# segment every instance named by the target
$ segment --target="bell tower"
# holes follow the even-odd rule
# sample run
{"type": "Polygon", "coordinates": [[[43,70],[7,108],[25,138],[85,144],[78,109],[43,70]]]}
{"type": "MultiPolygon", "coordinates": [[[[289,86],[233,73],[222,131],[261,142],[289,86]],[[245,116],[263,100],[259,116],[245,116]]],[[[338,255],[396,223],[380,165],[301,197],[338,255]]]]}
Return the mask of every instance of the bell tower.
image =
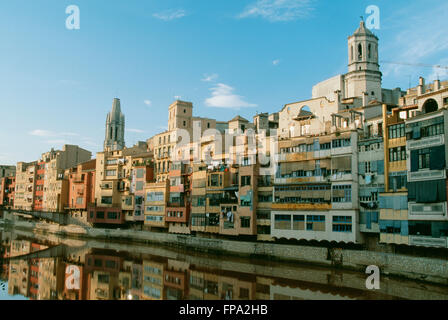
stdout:
{"type": "Polygon", "coordinates": [[[381,89],[382,75],[379,68],[378,41],[378,37],[373,34],[365,25],[364,21],[361,21],[360,26],[348,39],[348,72],[345,78],[346,92],[346,98],[359,97],[366,97],[367,102],[374,100],[381,101],[382,95],[381,89]]]}
{"type": "Polygon", "coordinates": [[[106,129],[104,145],[104,150],[114,151],[121,150],[125,147],[124,133],[125,129],[125,117],[121,111],[121,106],[119,98],[114,98],[113,104],[111,112],[107,114],[106,125],[106,129]]]}

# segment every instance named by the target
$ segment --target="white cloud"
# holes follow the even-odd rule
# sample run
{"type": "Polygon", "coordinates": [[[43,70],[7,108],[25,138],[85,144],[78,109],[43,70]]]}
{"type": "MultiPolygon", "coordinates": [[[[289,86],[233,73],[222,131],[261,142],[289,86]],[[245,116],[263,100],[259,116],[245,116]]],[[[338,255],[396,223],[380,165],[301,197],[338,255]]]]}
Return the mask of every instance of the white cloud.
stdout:
{"type": "Polygon", "coordinates": [[[135,129],[129,128],[131,129],[126,129],[127,132],[136,133],[145,133],[145,131],[139,129],[135,129]]]}
{"type": "Polygon", "coordinates": [[[42,129],[36,129],[28,133],[33,136],[44,137],[53,137],[64,136],[68,136],[72,137],[79,136],[79,134],[70,132],[62,132],[60,133],[42,129]]]}
{"type": "Polygon", "coordinates": [[[95,147],[100,147],[96,142],[95,144],[94,139],[89,137],[80,135],[81,134],[70,132],[57,132],[49,130],[40,129],[36,129],[28,133],[32,136],[43,138],[45,138],[48,140],[43,140],[43,143],[54,145],[66,145],[64,144],[85,145],[95,147]]]}
{"type": "Polygon", "coordinates": [[[280,64],[280,60],[278,59],[275,60],[271,63],[275,66],[278,66],[280,64]]]}
{"type": "Polygon", "coordinates": [[[172,9],[171,10],[167,10],[162,12],[153,14],[153,17],[165,21],[171,21],[177,19],[179,19],[185,16],[186,16],[186,11],[182,9],[175,9],[177,10],[172,9]]]}
{"type": "Polygon", "coordinates": [[[243,100],[243,97],[238,95],[234,94],[234,88],[229,86],[225,84],[220,83],[215,87],[210,89],[212,93],[212,97],[205,100],[205,104],[210,107],[227,108],[256,107],[258,105],[249,103],[243,100]]]}
{"type": "Polygon", "coordinates": [[[59,139],[55,139],[57,140],[50,140],[44,141],[48,144],[57,145],[61,145],[70,144],[67,140],[59,139]]]}
{"type": "Polygon", "coordinates": [[[180,96],[174,96],[174,99],[177,100],[181,100],[182,97],[180,96]]]}
{"type": "Polygon", "coordinates": [[[213,75],[204,74],[204,78],[200,81],[207,82],[212,82],[214,81],[219,77],[218,74],[211,74],[213,75]]]}
{"type": "Polygon", "coordinates": [[[152,102],[153,101],[148,100],[144,100],[144,104],[148,105],[146,106],[151,106],[152,102]]]}
{"type": "Polygon", "coordinates": [[[257,0],[257,1],[248,6],[242,13],[238,15],[239,18],[260,17],[271,22],[283,22],[292,21],[303,18],[308,17],[314,9],[312,6],[314,0],[257,0]]]}
{"type": "Polygon", "coordinates": [[[28,133],[33,136],[45,137],[54,136],[54,133],[50,131],[47,130],[37,129],[30,132],[28,133]]]}

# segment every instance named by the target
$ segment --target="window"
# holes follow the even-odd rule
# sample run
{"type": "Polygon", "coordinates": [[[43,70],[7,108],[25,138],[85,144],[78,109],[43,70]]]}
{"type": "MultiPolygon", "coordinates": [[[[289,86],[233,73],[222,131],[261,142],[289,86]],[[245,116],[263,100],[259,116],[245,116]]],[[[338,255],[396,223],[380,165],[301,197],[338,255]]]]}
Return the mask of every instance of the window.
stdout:
{"type": "Polygon", "coordinates": [[[124,199],[125,205],[130,206],[133,204],[133,198],[131,197],[127,197],[124,199]]]}
{"type": "Polygon", "coordinates": [[[193,214],[192,217],[192,226],[205,226],[206,218],[207,217],[203,214],[193,214]]]}
{"type": "Polygon", "coordinates": [[[346,232],[351,233],[352,231],[352,217],[350,216],[334,216],[333,219],[333,232],[346,232]]]}
{"type": "Polygon", "coordinates": [[[219,174],[211,174],[209,177],[209,186],[214,187],[220,187],[222,184],[222,176],[219,174]]]}
{"type": "Polygon", "coordinates": [[[351,185],[336,185],[338,186],[333,186],[333,202],[338,203],[345,203],[350,202],[352,201],[351,192],[351,185]]]}
{"type": "Polygon", "coordinates": [[[348,147],[351,146],[351,139],[349,138],[347,139],[337,139],[332,141],[332,148],[348,147]]]}
{"type": "Polygon", "coordinates": [[[116,212],[108,212],[108,216],[107,214],[108,219],[113,220],[117,220],[118,218],[118,213],[116,212]]]}
{"type": "Polygon", "coordinates": [[[406,131],[407,133],[407,140],[417,139],[422,138],[434,136],[444,134],[444,116],[440,117],[434,118],[414,123],[408,124],[406,131]]]}
{"type": "Polygon", "coordinates": [[[320,144],[320,150],[330,150],[331,148],[331,143],[322,143],[324,144],[320,144]]]}
{"type": "Polygon", "coordinates": [[[109,165],[115,165],[119,162],[118,161],[117,159],[110,159],[106,161],[106,164],[109,165]]]}
{"type": "Polygon", "coordinates": [[[162,206],[147,206],[146,209],[147,212],[160,212],[164,211],[164,207],[162,206]]]}
{"type": "Polygon", "coordinates": [[[143,190],[143,181],[137,181],[136,186],[136,190],[139,191],[143,190]]]}
{"type": "Polygon", "coordinates": [[[116,176],[117,174],[117,170],[108,170],[106,171],[106,175],[107,177],[116,176]]]}
{"type": "Polygon", "coordinates": [[[404,173],[400,173],[397,175],[389,175],[390,187],[393,190],[398,190],[404,188],[406,188],[407,184],[407,172],[402,172],[404,173]]]}
{"type": "Polygon", "coordinates": [[[241,179],[241,185],[242,187],[246,186],[250,186],[251,184],[251,176],[242,176],[241,179]]]}
{"type": "Polygon", "coordinates": [[[389,160],[390,162],[405,161],[407,160],[406,149],[406,148],[407,147],[404,146],[400,147],[389,149],[389,160]]]}
{"type": "Polygon", "coordinates": [[[367,173],[371,173],[371,163],[369,162],[365,162],[365,172],[367,173]]]}
{"type": "Polygon", "coordinates": [[[146,217],[146,221],[151,222],[163,222],[163,216],[155,216],[149,215],[147,216],[146,217]]]}
{"type": "Polygon", "coordinates": [[[144,169],[140,168],[136,170],[136,175],[138,179],[139,177],[139,179],[144,177],[144,169]]]}
{"type": "Polygon", "coordinates": [[[147,201],[149,202],[164,201],[164,193],[162,192],[148,192],[147,195],[147,201]]]}
{"type": "Polygon", "coordinates": [[[105,213],[103,212],[97,212],[96,214],[96,218],[99,219],[104,219],[105,217],[105,213]]]}
{"type": "Polygon", "coordinates": [[[78,197],[76,201],[76,202],[78,205],[82,205],[83,203],[83,198],[82,197],[78,197]]]}
{"type": "Polygon", "coordinates": [[[101,204],[106,204],[111,205],[112,203],[112,197],[107,197],[103,196],[101,199],[101,204]]]}
{"type": "Polygon", "coordinates": [[[147,296],[154,297],[152,298],[160,299],[161,295],[160,290],[152,287],[144,286],[144,294],[147,296]]]}
{"type": "Polygon", "coordinates": [[[104,275],[99,274],[98,277],[98,282],[104,284],[108,284],[109,282],[109,275],[103,274],[104,275]]]}
{"type": "Polygon", "coordinates": [[[241,217],[241,228],[250,228],[250,217],[241,217]]]}
{"type": "Polygon", "coordinates": [[[272,202],[272,194],[267,194],[265,195],[259,194],[258,198],[258,202],[267,203],[265,202],[270,203],[272,202]]]}
{"type": "Polygon", "coordinates": [[[275,219],[275,226],[274,224],[275,229],[282,230],[291,230],[291,215],[275,215],[274,221],[275,219]]]}
{"type": "Polygon", "coordinates": [[[430,149],[420,149],[422,150],[418,150],[418,161],[419,169],[429,169],[430,167],[430,149]]]}
{"type": "Polygon", "coordinates": [[[250,158],[247,158],[247,157],[243,159],[242,166],[250,166],[251,164],[250,158]]]}
{"type": "Polygon", "coordinates": [[[402,124],[394,125],[389,127],[389,139],[394,139],[401,138],[405,136],[405,125],[404,123],[402,124]]]}

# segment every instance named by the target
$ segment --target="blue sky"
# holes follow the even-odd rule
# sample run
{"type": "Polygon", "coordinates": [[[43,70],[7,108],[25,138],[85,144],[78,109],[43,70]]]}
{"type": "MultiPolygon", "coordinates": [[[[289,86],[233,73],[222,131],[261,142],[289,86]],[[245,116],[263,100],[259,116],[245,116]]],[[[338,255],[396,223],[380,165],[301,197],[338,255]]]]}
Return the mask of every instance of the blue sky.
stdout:
{"type": "Polygon", "coordinates": [[[18,295],[14,296],[10,296],[8,293],[8,283],[4,281],[0,281],[0,301],[9,300],[29,300],[28,298],[18,295]]]}
{"type": "MultiPolygon", "coordinates": [[[[111,109],[113,97],[120,97],[126,118],[126,142],[128,146],[164,130],[167,124],[167,108],[177,97],[194,103],[194,114],[226,121],[239,114],[249,119],[257,112],[277,112],[284,104],[309,98],[313,84],[347,71],[347,37],[354,32],[369,5],[377,5],[381,11],[380,30],[373,30],[380,37],[380,60],[448,66],[448,4],[446,0],[407,1],[403,0],[340,0],[336,1],[310,0],[129,0],[125,1],[87,0],[15,0],[0,2],[0,71],[1,116],[0,164],[34,160],[52,147],[61,148],[64,143],[78,144],[94,153],[102,149],[106,113],[111,109]],[[76,4],[80,10],[80,30],[67,30],[65,8],[76,4]]],[[[415,85],[420,75],[433,79],[437,77],[448,79],[447,70],[383,64],[383,87],[407,89],[410,82],[415,85]]]]}

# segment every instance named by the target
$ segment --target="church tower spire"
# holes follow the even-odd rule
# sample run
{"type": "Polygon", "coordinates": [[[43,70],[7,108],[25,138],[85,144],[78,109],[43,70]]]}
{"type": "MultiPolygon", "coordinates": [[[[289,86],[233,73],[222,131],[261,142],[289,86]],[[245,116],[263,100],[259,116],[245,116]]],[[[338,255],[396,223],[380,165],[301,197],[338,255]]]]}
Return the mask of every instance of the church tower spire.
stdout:
{"type": "Polygon", "coordinates": [[[346,76],[346,98],[367,96],[367,101],[376,100],[381,101],[382,95],[381,89],[382,75],[379,68],[378,43],[379,39],[366,27],[364,21],[362,20],[358,29],[348,39],[348,73],[346,76]]]}
{"type": "Polygon", "coordinates": [[[116,97],[113,101],[112,111],[108,113],[106,120],[106,128],[104,146],[104,150],[114,151],[121,150],[125,147],[124,135],[125,125],[125,117],[121,111],[121,107],[120,100],[116,97]]]}

